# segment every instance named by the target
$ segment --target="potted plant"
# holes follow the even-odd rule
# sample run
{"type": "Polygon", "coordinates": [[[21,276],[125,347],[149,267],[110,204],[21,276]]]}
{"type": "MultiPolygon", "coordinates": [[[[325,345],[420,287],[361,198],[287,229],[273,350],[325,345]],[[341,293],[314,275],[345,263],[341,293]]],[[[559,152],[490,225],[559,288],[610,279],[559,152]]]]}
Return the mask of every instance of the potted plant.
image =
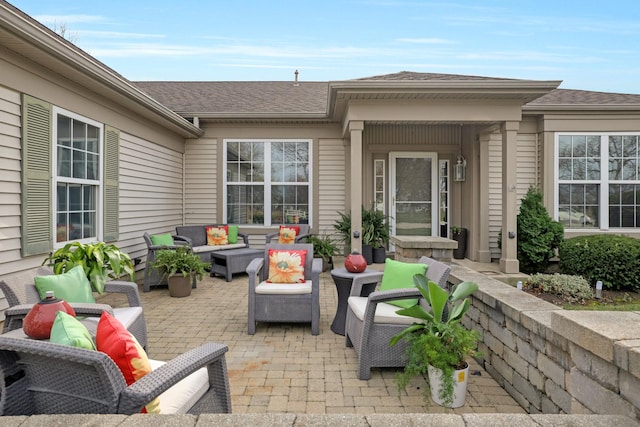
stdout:
{"type": "Polygon", "coordinates": [[[134,268],[133,263],[129,255],[123,252],[115,245],[102,242],[90,243],[71,242],[62,247],[57,250],[43,261],[42,265],[52,266],[55,274],[60,274],[69,271],[74,267],[80,265],[82,266],[95,291],[102,295],[104,291],[105,284],[108,279],[118,280],[122,275],[127,275],[132,282],[134,279],[134,268]]]}
{"type": "Polygon", "coordinates": [[[458,247],[453,251],[453,255],[454,259],[464,259],[465,257],[467,243],[467,239],[468,229],[456,226],[451,226],[451,233],[452,239],[458,242],[458,247]]]}
{"type": "Polygon", "coordinates": [[[351,217],[350,212],[346,213],[338,212],[340,219],[335,221],[333,225],[340,235],[344,243],[344,253],[345,255],[351,252],[350,250],[351,236],[351,217]]]}
{"type": "MultiPolygon", "coordinates": [[[[407,363],[402,373],[398,374],[397,381],[399,389],[404,389],[412,377],[426,375],[430,386],[432,399],[438,404],[448,407],[458,407],[464,405],[464,400],[468,378],[468,357],[480,355],[477,351],[478,332],[467,329],[459,323],[471,305],[468,296],[478,289],[477,283],[463,282],[455,286],[450,293],[427,279],[425,275],[414,275],[414,283],[431,308],[430,312],[418,305],[396,311],[400,315],[410,316],[420,320],[402,331],[391,339],[390,345],[394,345],[402,338],[409,342],[407,363]]],[[[429,399],[427,393],[425,388],[425,399],[429,399]]]]}
{"type": "MultiPolygon", "coordinates": [[[[384,263],[386,252],[385,248],[389,241],[390,237],[390,228],[388,218],[383,212],[378,210],[373,207],[367,210],[362,206],[362,254],[367,261],[367,264],[372,264],[374,261],[373,257],[374,249],[377,249],[377,262],[384,263]]],[[[334,227],[341,235],[345,243],[345,253],[350,253],[351,231],[351,215],[338,212],[341,218],[334,223],[334,227]]]]}
{"type": "Polygon", "coordinates": [[[390,237],[390,227],[388,221],[388,217],[381,211],[372,206],[372,208],[367,210],[363,208],[362,212],[363,234],[363,243],[372,246],[372,262],[377,263],[384,263],[386,255],[386,245],[388,244],[390,237]]]}
{"type": "Polygon", "coordinates": [[[175,297],[181,297],[190,296],[192,285],[197,280],[201,280],[203,276],[209,269],[210,265],[202,261],[198,255],[193,253],[188,246],[182,246],[172,250],[162,250],[157,252],[155,261],[153,262],[152,266],[160,271],[167,279],[170,296],[175,297]]]}
{"type": "Polygon", "coordinates": [[[313,244],[314,250],[314,257],[318,258],[322,258],[323,262],[323,271],[327,271],[332,268],[333,264],[333,257],[337,252],[338,249],[336,243],[327,235],[320,237],[314,235],[307,237],[307,243],[313,244]]]}

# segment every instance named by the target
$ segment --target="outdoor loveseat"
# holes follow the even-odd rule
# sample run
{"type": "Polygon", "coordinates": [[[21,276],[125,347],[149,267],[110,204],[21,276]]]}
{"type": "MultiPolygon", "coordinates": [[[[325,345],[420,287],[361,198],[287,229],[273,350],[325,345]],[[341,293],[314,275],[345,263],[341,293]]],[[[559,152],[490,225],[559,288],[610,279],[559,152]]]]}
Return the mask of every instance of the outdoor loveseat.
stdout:
{"type": "Polygon", "coordinates": [[[243,233],[238,232],[237,237],[237,242],[231,242],[227,244],[219,245],[208,245],[207,240],[206,227],[222,227],[227,224],[210,224],[206,225],[198,225],[176,226],[176,233],[175,240],[182,240],[187,242],[191,245],[193,252],[199,255],[203,262],[210,262],[210,256],[211,252],[230,249],[235,249],[249,247],[248,235],[243,233]]]}

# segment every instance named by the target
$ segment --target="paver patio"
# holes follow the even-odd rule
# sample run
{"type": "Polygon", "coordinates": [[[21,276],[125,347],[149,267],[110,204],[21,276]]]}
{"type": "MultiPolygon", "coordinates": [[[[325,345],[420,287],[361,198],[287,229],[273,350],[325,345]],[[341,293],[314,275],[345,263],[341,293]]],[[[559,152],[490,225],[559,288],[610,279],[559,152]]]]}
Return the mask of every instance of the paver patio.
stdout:
{"type": "MultiPolygon", "coordinates": [[[[141,293],[149,335],[148,353],[153,359],[167,360],[206,341],[222,342],[228,345],[227,361],[234,413],[353,413],[357,414],[445,412],[460,413],[526,413],[474,360],[471,364],[470,382],[465,406],[454,410],[447,410],[434,404],[425,409],[422,394],[424,384],[415,380],[405,392],[398,393],[395,380],[396,369],[373,369],[370,381],[357,380],[357,357],[354,349],[345,347],[345,337],[333,333],[329,328],[335,314],[337,293],[329,272],[321,274],[321,323],[319,336],[311,335],[310,324],[259,324],[254,336],[247,335],[247,274],[236,274],[230,283],[219,277],[203,279],[187,298],[170,298],[167,288],[154,288],[151,292],[141,293]]],[[[123,303],[111,295],[99,301],[115,305],[123,303]]]]}

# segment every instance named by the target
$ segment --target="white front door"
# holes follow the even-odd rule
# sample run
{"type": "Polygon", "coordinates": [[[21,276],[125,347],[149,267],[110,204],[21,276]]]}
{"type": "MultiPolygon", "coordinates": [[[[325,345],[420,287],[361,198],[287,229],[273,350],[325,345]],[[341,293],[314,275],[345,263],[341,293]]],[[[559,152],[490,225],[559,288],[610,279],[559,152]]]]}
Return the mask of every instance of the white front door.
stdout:
{"type": "Polygon", "coordinates": [[[414,152],[391,152],[390,157],[390,201],[391,231],[393,235],[437,236],[439,232],[438,221],[438,165],[436,153],[414,152]]]}

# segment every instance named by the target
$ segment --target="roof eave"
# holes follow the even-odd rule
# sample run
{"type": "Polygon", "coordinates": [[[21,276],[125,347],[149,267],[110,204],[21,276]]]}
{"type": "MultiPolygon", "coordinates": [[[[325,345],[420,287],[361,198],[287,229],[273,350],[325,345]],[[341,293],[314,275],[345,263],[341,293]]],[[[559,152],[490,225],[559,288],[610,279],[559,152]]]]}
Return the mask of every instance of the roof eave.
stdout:
{"type": "Polygon", "coordinates": [[[437,95],[441,96],[447,94],[456,95],[460,94],[482,96],[520,98],[525,105],[557,88],[563,82],[559,80],[540,81],[536,80],[507,80],[503,81],[489,80],[447,80],[439,81],[435,80],[425,81],[408,80],[404,81],[388,81],[339,81],[329,82],[328,115],[332,116],[335,112],[338,95],[360,95],[366,93],[417,93],[437,95]]]}
{"type": "MultiPolygon", "coordinates": [[[[6,31],[20,43],[24,43],[25,47],[35,47],[56,61],[46,63],[46,67],[78,83],[80,79],[74,79],[73,73],[78,73],[99,87],[90,87],[83,85],[89,89],[110,98],[155,122],[163,122],[166,127],[183,136],[188,137],[202,136],[203,131],[177,114],[156,101],[133,86],[130,82],[71,43],[65,40],[34,20],[28,19],[11,6],[0,2],[0,31],[6,31]]],[[[35,62],[40,62],[36,54],[30,57],[31,53],[30,49],[23,49],[20,54],[35,62]]]]}
{"type": "Polygon", "coordinates": [[[542,114],[546,112],[577,111],[590,112],[594,112],[601,111],[599,112],[636,111],[640,111],[640,104],[559,104],[553,104],[543,105],[539,104],[537,105],[527,105],[523,106],[523,112],[542,114]]]}

